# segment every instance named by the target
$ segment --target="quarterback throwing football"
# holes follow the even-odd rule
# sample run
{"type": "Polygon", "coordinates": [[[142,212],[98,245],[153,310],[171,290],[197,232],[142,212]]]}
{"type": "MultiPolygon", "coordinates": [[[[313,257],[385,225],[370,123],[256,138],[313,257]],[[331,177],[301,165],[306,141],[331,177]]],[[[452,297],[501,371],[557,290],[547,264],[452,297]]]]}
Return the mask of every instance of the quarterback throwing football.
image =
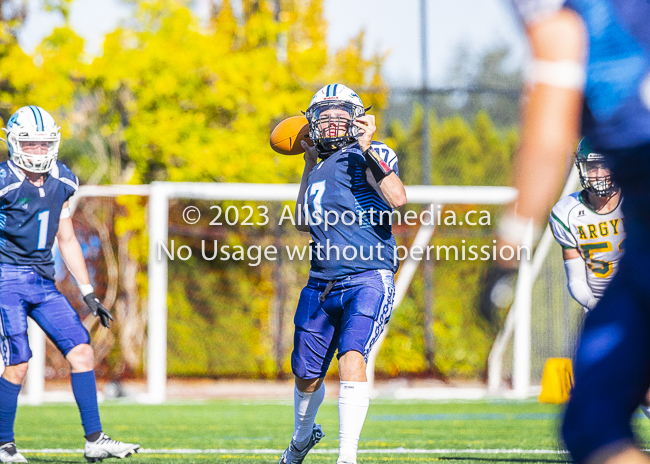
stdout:
{"type": "Polygon", "coordinates": [[[313,97],[306,113],[314,148],[302,142],[305,151],[305,166],[296,206],[297,229],[312,233],[312,254],[309,280],[301,294],[295,316],[294,347],[291,360],[295,381],[294,404],[294,433],[290,444],[280,459],[280,464],[300,464],[308,452],[324,435],[320,425],[315,424],[315,417],[325,393],[323,381],[334,354],[338,351],[340,381],[339,400],[340,442],[338,464],[356,464],[358,442],[369,405],[369,390],[365,373],[367,356],[390,318],[394,296],[394,276],[397,266],[393,261],[393,251],[396,246],[388,216],[392,209],[406,204],[405,190],[398,176],[397,156],[386,144],[371,141],[376,130],[374,115],[368,115],[358,95],[346,86],[333,83],[320,89],[313,97]]]}
{"type": "Polygon", "coordinates": [[[99,317],[102,325],[108,328],[113,317],[94,295],[80,245],[74,233],[68,201],[78,188],[78,178],[57,159],[61,137],[59,129],[51,115],[36,105],[21,108],[13,114],[4,128],[10,159],[0,164],[0,350],[5,367],[0,383],[0,463],[27,463],[26,458],[16,450],[14,431],[18,395],[32,354],[27,339],[27,316],[31,317],[43,330],[70,364],[72,389],[79,409],[86,439],[84,454],[89,463],[111,457],[123,458],[137,452],[140,446],[113,440],[103,433],[98,410],[93,354],[88,333],[70,303],[57,289],[54,282],[54,263],[51,251],[56,237],[60,252],[93,315],[99,317]]]}

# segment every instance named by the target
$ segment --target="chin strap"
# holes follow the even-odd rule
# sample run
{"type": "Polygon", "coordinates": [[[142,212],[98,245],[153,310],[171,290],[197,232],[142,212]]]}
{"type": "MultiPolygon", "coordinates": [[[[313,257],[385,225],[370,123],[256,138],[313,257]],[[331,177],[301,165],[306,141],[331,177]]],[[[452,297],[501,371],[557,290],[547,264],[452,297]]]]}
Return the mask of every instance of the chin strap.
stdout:
{"type": "Polygon", "coordinates": [[[362,153],[374,178],[377,183],[381,182],[384,178],[388,176],[394,172],[388,165],[371,147],[367,150],[362,153]]]}

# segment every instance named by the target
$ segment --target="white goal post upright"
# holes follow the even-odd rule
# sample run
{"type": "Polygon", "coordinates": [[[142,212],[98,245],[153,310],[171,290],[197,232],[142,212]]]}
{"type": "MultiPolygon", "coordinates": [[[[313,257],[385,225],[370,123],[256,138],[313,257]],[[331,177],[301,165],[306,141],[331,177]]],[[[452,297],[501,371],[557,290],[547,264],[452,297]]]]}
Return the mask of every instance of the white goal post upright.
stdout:
{"type": "MultiPolygon", "coordinates": [[[[192,183],[154,182],[149,185],[82,186],[70,201],[73,210],[82,197],[113,197],[127,195],[149,196],[149,202],[148,315],[146,367],[147,383],[147,395],[139,400],[149,403],[162,403],[166,400],[167,332],[167,256],[164,251],[158,258],[159,244],[167,244],[168,238],[169,200],[177,198],[209,200],[258,201],[284,201],[295,202],[300,187],[296,184],[192,183]]],[[[406,192],[409,204],[458,204],[495,205],[508,203],[516,197],[516,191],[510,187],[456,186],[406,186],[406,192]]],[[[397,279],[396,287],[400,289],[396,303],[401,301],[417,268],[418,261],[411,262],[407,260],[397,279]]],[[[426,228],[418,233],[417,243],[428,243],[433,232],[433,227],[420,226],[426,228]]],[[[372,369],[381,343],[377,343],[371,355],[372,369]]],[[[29,400],[34,404],[42,402],[42,391],[39,398],[35,396],[29,400]]],[[[42,357],[33,361],[44,366],[44,349],[42,357]]]]}
{"type": "MultiPolygon", "coordinates": [[[[547,226],[537,246],[530,262],[522,262],[517,283],[516,296],[504,323],[493,344],[488,360],[488,390],[493,394],[498,394],[502,389],[502,370],[503,358],[508,343],[514,333],[513,348],[513,392],[515,397],[524,398],[530,394],[530,384],[531,370],[530,366],[531,352],[531,331],[532,290],[543,264],[554,241],[553,235],[549,226],[547,226]]],[[[574,165],[567,179],[560,198],[564,197],[575,191],[579,180],[579,174],[574,165]]]]}
{"type": "MultiPolygon", "coordinates": [[[[156,182],[151,184],[150,198],[149,221],[150,230],[149,289],[167,289],[167,255],[163,253],[159,260],[156,242],[167,244],[167,232],[168,202],[170,198],[191,198],[209,200],[295,201],[299,188],[299,184],[207,184],[156,182]]],[[[504,204],[514,200],[516,193],[513,188],[505,187],[410,186],[405,188],[409,204],[504,204]]],[[[148,402],[160,403],[165,401],[166,369],[166,330],[154,335],[155,347],[152,343],[152,327],[166,327],[166,316],[167,312],[166,297],[149,298],[148,395],[148,402]]],[[[419,263],[415,261],[410,267],[408,280],[398,279],[401,297],[403,297],[419,263]]],[[[433,229],[423,232],[430,239],[433,229]]],[[[373,351],[378,352],[381,344],[377,343],[373,351]]],[[[372,368],[373,372],[376,353],[372,357],[372,368]]]]}

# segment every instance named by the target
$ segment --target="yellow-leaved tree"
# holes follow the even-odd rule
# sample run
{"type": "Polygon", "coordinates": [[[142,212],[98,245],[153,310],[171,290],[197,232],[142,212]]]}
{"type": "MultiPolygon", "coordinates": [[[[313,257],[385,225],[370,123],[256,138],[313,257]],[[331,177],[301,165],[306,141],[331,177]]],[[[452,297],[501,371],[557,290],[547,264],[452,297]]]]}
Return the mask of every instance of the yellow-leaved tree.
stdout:
{"type": "MultiPolygon", "coordinates": [[[[242,14],[236,14],[229,0],[216,1],[210,20],[202,24],[192,11],[190,0],[131,0],[135,15],[106,36],[101,57],[85,56],[83,41],[68,24],[58,28],[38,46],[34,54],[25,54],[14,41],[0,49],[2,118],[24,104],[36,104],[51,112],[64,130],[60,157],[87,183],[147,183],[157,180],[173,181],[285,183],[299,181],[303,166],[301,157],[283,157],[270,150],[267,139],[276,122],[305,110],[314,91],[329,82],[340,82],[358,90],[366,105],[373,105],[375,115],[385,107],[387,90],[380,76],[382,56],[365,60],[362,34],[341,51],[328,51],[322,0],[282,0],[279,13],[271,1],[242,0],[242,14]]],[[[215,375],[225,372],[214,359],[203,359],[199,353],[220,344],[218,333],[204,329],[216,323],[235,333],[232,339],[245,338],[238,348],[243,368],[238,373],[249,376],[275,376],[287,362],[287,324],[280,324],[281,337],[274,338],[276,313],[283,314],[291,304],[288,294],[278,300],[276,288],[290,277],[273,277],[274,269],[267,267],[251,277],[238,267],[213,269],[195,261],[182,268],[169,269],[175,275],[170,281],[170,345],[170,370],[187,375],[215,375]],[[212,286],[213,308],[197,309],[187,295],[189,278],[193,287],[212,286]],[[220,301],[218,295],[226,277],[233,279],[235,297],[220,301]],[[233,310],[224,316],[225,307],[233,310]]],[[[116,316],[116,330],[93,336],[99,360],[106,358],[111,377],[142,370],[147,287],[145,267],[147,251],[146,200],[124,196],[116,203],[98,199],[81,201],[78,214],[80,228],[88,227],[86,238],[99,237],[102,251],[96,281],[103,280],[101,296],[116,316]]],[[[67,20],[69,0],[50,0],[46,7],[60,11],[67,20]]],[[[243,230],[228,235],[229,241],[244,241],[250,232],[243,230]]]]}

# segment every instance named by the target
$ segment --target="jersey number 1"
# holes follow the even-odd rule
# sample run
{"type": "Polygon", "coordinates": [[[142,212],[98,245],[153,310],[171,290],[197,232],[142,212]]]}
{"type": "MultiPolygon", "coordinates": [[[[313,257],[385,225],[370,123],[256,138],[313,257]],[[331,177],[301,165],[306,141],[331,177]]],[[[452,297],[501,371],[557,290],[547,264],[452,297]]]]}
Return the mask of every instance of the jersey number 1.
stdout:
{"type": "Polygon", "coordinates": [[[37,249],[45,249],[47,244],[48,228],[50,211],[46,210],[38,214],[37,218],[39,222],[38,242],[37,249]]]}

